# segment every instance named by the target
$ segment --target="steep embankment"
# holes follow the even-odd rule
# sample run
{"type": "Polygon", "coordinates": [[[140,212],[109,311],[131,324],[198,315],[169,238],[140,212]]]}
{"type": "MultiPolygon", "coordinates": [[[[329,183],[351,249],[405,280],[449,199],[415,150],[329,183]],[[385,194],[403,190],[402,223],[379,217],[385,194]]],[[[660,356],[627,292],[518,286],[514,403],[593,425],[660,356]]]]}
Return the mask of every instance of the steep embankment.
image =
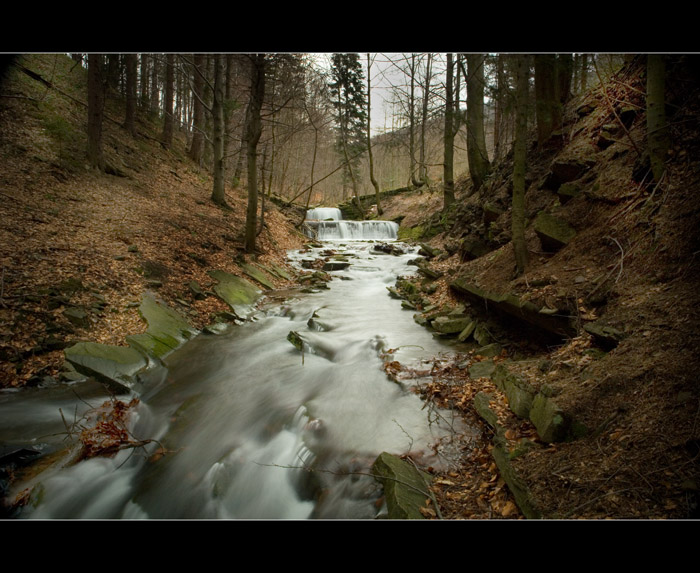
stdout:
{"type": "MultiPolygon", "coordinates": [[[[208,295],[216,282],[207,272],[214,269],[242,275],[241,264],[254,261],[284,265],[284,250],[299,246],[303,239],[269,201],[266,206],[265,227],[259,236],[257,256],[244,255],[242,238],[246,199],[242,189],[227,188],[230,210],[220,209],[209,200],[212,184],[209,174],[186,158],[184,134],[177,133],[172,149],[164,150],[158,140],[161,127],[158,119],[139,114],[136,137],[131,136],[118,124],[123,116],[123,102],[114,97],[107,100],[103,137],[106,159],[115,175],[97,173],[86,166],[86,83],[85,70],[63,55],[39,56],[22,56],[20,63],[46,80],[52,87],[12,67],[0,98],[0,151],[3,167],[0,171],[0,269],[0,387],[10,387],[48,383],[59,376],[64,360],[63,349],[82,339],[124,346],[124,335],[144,332],[147,326],[139,314],[138,303],[148,289],[184,315],[198,329],[211,322],[215,313],[230,310],[219,298],[208,295]]],[[[266,278],[278,287],[288,282],[270,275],[266,278]]]]}
{"type": "MultiPolygon", "coordinates": [[[[700,197],[700,164],[698,150],[698,85],[692,58],[678,58],[668,73],[667,95],[673,142],[664,179],[653,184],[646,154],[645,88],[642,62],[634,62],[606,84],[569,103],[566,109],[564,129],[540,149],[533,140],[528,146],[527,237],[530,264],[525,274],[517,278],[510,236],[510,202],[512,163],[509,156],[495,165],[491,179],[476,195],[465,178],[459,183],[458,205],[446,215],[441,212],[421,221],[407,212],[410,195],[386,202],[386,216],[393,218],[400,209],[415,233],[438,234],[429,241],[444,252],[431,260],[432,268],[444,274],[424,290],[433,303],[465,306],[504,350],[495,359],[471,355],[470,361],[501,363],[500,376],[490,368],[454,380],[446,368],[423,393],[436,402],[449,394],[452,404],[464,402],[484,413],[479,391],[488,391],[492,408],[499,413],[498,450],[511,459],[509,466],[519,482],[521,510],[532,515],[565,518],[683,518],[697,514],[700,440],[697,414],[700,403],[695,373],[699,367],[698,252],[700,197]],[[554,338],[531,317],[564,319],[567,326],[562,336],[554,338]],[[563,429],[559,434],[536,417],[537,404],[550,411],[549,422],[563,429]],[[492,295],[489,301],[474,295],[480,291],[492,295]]],[[[459,491],[471,488],[450,476],[450,485],[435,488],[445,507],[459,512],[459,491]]],[[[424,204],[416,194],[415,205],[424,204]]]]}

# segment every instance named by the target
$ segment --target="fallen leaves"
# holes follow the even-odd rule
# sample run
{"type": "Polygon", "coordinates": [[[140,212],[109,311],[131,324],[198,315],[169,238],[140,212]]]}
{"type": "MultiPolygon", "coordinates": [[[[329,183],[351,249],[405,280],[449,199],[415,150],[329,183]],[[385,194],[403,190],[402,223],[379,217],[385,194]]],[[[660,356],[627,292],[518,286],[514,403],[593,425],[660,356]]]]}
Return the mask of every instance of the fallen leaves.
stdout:
{"type": "Polygon", "coordinates": [[[81,450],[78,455],[76,462],[98,456],[111,457],[123,449],[143,446],[151,442],[151,440],[137,440],[133,438],[127,428],[128,417],[131,409],[139,405],[139,400],[135,398],[128,403],[115,399],[105,402],[98,408],[89,413],[88,418],[94,425],[82,427],[78,437],[81,444],[81,450]]]}

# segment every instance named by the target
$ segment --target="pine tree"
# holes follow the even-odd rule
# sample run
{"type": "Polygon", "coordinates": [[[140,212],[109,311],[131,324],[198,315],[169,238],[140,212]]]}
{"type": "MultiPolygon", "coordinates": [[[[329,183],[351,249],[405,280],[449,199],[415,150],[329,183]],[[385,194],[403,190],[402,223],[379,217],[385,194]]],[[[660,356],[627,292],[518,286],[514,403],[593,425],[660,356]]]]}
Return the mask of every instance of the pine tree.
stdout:
{"type": "Polygon", "coordinates": [[[353,53],[348,54],[334,53],[332,57],[331,81],[329,87],[334,109],[334,116],[337,132],[337,147],[346,164],[344,171],[345,175],[352,181],[353,193],[358,208],[364,217],[364,210],[359,200],[358,191],[358,170],[359,156],[366,148],[366,98],[364,88],[364,76],[359,54],[353,53]]]}

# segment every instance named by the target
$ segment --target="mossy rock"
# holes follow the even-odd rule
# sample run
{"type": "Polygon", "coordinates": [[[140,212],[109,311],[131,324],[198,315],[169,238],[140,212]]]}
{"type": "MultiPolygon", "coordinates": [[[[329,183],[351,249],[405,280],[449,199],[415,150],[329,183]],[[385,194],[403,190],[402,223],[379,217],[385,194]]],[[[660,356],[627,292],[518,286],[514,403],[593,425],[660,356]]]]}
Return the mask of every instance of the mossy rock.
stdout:
{"type": "Polygon", "coordinates": [[[580,186],[574,183],[568,182],[570,183],[565,183],[560,186],[557,193],[562,204],[563,204],[576,197],[581,194],[581,190],[580,186]]]}
{"type": "Polygon", "coordinates": [[[153,358],[161,358],[191,338],[197,331],[180,315],[174,310],[170,308],[162,301],[158,300],[150,293],[145,293],[139,308],[139,312],[148,325],[146,333],[127,336],[126,340],[131,346],[153,358]]]}
{"type": "Polygon", "coordinates": [[[287,340],[298,350],[304,352],[304,342],[302,338],[297,331],[290,331],[287,336],[287,340]]]}
{"type": "Polygon", "coordinates": [[[510,454],[503,443],[496,439],[496,444],[492,451],[492,455],[500,473],[514,497],[517,505],[524,516],[528,519],[542,519],[541,511],[538,509],[526,484],[516,472],[510,462],[511,461],[510,454]]]}
{"type": "Polygon", "coordinates": [[[416,225],[418,226],[410,227],[400,226],[397,235],[397,239],[401,241],[417,241],[424,237],[424,227],[421,225],[416,225]]]}
{"type": "Polygon", "coordinates": [[[536,393],[535,389],[521,377],[515,374],[510,373],[506,366],[499,364],[492,375],[492,379],[498,388],[502,390],[506,395],[511,411],[518,416],[525,419],[530,418],[530,413],[536,393]]]}
{"type": "Polygon", "coordinates": [[[269,277],[258,267],[252,264],[241,264],[239,265],[245,274],[259,283],[266,289],[271,290],[275,288],[275,285],[271,282],[269,277]]]}
{"type": "Polygon", "coordinates": [[[576,231],[564,220],[547,213],[541,211],[536,218],[533,224],[535,232],[539,238],[543,249],[548,252],[555,252],[568,244],[576,234],[576,231]]]}
{"type": "Polygon", "coordinates": [[[111,390],[119,394],[129,392],[134,382],[134,376],[147,367],[148,363],[142,353],[133,348],[101,344],[93,342],[79,342],[65,350],[66,360],[74,367],[76,371],[87,376],[91,376],[108,386],[111,390]]]}
{"type": "Polygon", "coordinates": [[[605,325],[599,321],[584,324],[584,330],[593,336],[595,342],[605,350],[612,350],[626,337],[625,333],[613,327],[605,325]]]}
{"type": "Polygon", "coordinates": [[[270,264],[269,267],[263,266],[261,264],[261,268],[285,280],[291,280],[293,278],[287,270],[280,266],[275,264],[270,264]]]}
{"type": "Polygon", "coordinates": [[[428,489],[433,477],[429,474],[419,470],[411,464],[394,455],[384,452],[377,457],[372,467],[372,472],[377,480],[383,484],[389,519],[425,519],[419,508],[426,508],[426,501],[429,497],[428,489]]]}
{"type": "Polygon", "coordinates": [[[77,327],[86,329],[90,327],[90,322],[89,317],[87,312],[84,308],[78,307],[67,307],[63,312],[63,316],[72,324],[77,327]]]}
{"type": "Polygon", "coordinates": [[[492,339],[487,328],[483,323],[478,323],[472,335],[475,341],[480,345],[484,347],[490,344],[492,339]]]}
{"type": "Polygon", "coordinates": [[[468,317],[464,318],[454,318],[447,316],[439,316],[433,320],[431,324],[432,328],[441,333],[446,334],[458,334],[464,331],[472,321],[472,319],[468,317]]]}
{"type": "Polygon", "coordinates": [[[530,413],[530,419],[535,427],[541,440],[548,443],[565,441],[567,437],[569,428],[569,423],[564,413],[553,400],[540,393],[535,396],[530,413]]]}
{"type": "Polygon", "coordinates": [[[486,345],[479,348],[474,351],[475,355],[486,357],[495,357],[501,354],[502,350],[503,350],[500,344],[496,343],[493,343],[486,345]]]}
{"type": "Polygon", "coordinates": [[[474,379],[479,378],[491,378],[496,370],[496,365],[493,361],[489,360],[482,360],[481,362],[477,362],[473,364],[469,367],[469,377],[474,379]]]}
{"type": "Polygon", "coordinates": [[[494,410],[491,409],[490,404],[491,399],[493,399],[492,395],[481,391],[474,395],[473,404],[476,411],[487,424],[497,431],[498,427],[498,417],[494,410]]]}
{"type": "Polygon", "coordinates": [[[461,241],[460,249],[460,253],[463,259],[467,260],[471,260],[479,258],[489,253],[493,250],[487,243],[477,238],[466,238],[461,241]]]}
{"type": "Polygon", "coordinates": [[[488,224],[497,220],[503,212],[499,207],[492,203],[486,202],[483,206],[483,219],[486,226],[488,226],[488,224]]]}
{"type": "Polygon", "coordinates": [[[250,282],[238,276],[219,270],[212,270],[207,274],[219,282],[214,288],[214,292],[231,307],[234,312],[241,318],[245,318],[262,294],[262,291],[250,282]]]}
{"type": "Polygon", "coordinates": [[[577,335],[577,329],[569,317],[560,315],[560,313],[554,314],[542,313],[540,308],[529,301],[520,299],[512,293],[498,294],[488,292],[463,278],[458,278],[450,283],[450,288],[478,303],[484,303],[486,310],[496,309],[528,323],[539,327],[546,331],[559,336],[573,336],[577,335]]]}

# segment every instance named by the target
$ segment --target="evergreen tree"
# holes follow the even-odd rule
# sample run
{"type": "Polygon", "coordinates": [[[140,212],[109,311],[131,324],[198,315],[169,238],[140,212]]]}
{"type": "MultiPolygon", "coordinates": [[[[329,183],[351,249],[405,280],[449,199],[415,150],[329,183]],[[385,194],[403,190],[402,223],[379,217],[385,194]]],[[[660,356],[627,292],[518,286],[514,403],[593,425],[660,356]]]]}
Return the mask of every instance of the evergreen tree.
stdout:
{"type": "Polygon", "coordinates": [[[337,132],[337,147],[346,164],[344,171],[345,176],[351,180],[355,199],[358,208],[364,215],[364,211],[358,197],[358,170],[359,156],[366,148],[366,123],[367,119],[363,69],[359,54],[355,53],[345,54],[335,52],[332,56],[331,81],[329,88],[334,110],[334,116],[337,132]]]}

